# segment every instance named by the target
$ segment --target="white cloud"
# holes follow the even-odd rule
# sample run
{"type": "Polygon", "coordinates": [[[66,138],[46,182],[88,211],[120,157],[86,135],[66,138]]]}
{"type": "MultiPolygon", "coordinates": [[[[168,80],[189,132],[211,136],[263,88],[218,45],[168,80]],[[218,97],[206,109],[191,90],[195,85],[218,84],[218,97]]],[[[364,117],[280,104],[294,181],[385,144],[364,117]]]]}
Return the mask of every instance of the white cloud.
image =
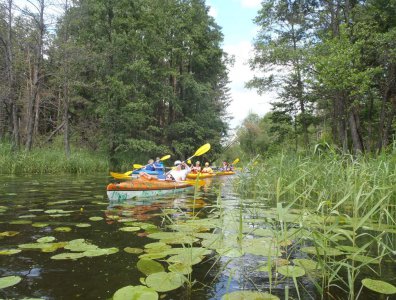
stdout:
{"type": "Polygon", "coordinates": [[[261,0],[241,0],[241,5],[242,7],[253,8],[259,8],[261,4],[261,0]]]}
{"type": "Polygon", "coordinates": [[[210,5],[209,6],[209,10],[208,14],[214,18],[216,18],[218,15],[218,13],[215,7],[210,5]]]}
{"type": "Polygon", "coordinates": [[[245,40],[233,45],[225,45],[224,50],[229,54],[235,56],[235,62],[229,73],[231,96],[233,100],[228,109],[229,114],[235,118],[231,122],[231,128],[235,128],[236,126],[240,125],[243,120],[251,111],[261,116],[270,111],[271,107],[269,103],[276,98],[276,93],[270,92],[260,95],[257,94],[256,90],[252,90],[245,88],[245,83],[254,77],[254,72],[249,69],[248,60],[252,55],[252,47],[251,43],[245,40]]]}

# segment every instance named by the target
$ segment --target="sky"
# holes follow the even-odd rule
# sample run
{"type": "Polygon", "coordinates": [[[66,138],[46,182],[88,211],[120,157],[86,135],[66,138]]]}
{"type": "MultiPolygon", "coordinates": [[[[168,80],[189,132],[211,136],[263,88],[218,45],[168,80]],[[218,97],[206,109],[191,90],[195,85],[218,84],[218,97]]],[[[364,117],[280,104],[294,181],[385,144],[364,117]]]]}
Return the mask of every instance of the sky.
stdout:
{"type": "Polygon", "coordinates": [[[246,116],[251,112],[256,113],[261,116],[270,111],[271,106],[270,102],[277,96],[273,93],[266,93],[262,95],[258,95],[256,91],[245,88],[245,83],[253,77],[254,73],[250,69],[247,63],[248,59],[252,56],[252,44],[257,32],[257,28],[253,21],[257,14],[260,7],[261,0],[207,0],[207,4],[210,8],[210,15],[214,17],[218,25],[222,27],[222,32],[224,36],[223,50],[236,58],[234,66],[230,68],[229,76],[232,102],[228,110],[229,115],[233,117],[230,123],[232,129],[240,125],[246,116]]]}

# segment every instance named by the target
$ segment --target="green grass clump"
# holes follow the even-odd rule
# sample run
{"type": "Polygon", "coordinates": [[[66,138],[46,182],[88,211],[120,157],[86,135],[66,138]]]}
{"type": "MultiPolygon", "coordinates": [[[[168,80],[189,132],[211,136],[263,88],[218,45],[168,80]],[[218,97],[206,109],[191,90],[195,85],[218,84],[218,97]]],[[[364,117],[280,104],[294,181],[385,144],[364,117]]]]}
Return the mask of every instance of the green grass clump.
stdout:
{"type": "Polygon", "coordinates": [[[6,143],[0,144],[0,174],[48,174],[71,173],[76,174],[83,173],[106,172],[109,168],[109,163],[107,157],[102,154],[94,153],[84,149],[72,149],[71,154],[69,158],[66,157],[63,149],[51,148],[45,148],[35,149],[29,152],[21,150],[19,151],[12,151],[11,146],[6,143]]]}

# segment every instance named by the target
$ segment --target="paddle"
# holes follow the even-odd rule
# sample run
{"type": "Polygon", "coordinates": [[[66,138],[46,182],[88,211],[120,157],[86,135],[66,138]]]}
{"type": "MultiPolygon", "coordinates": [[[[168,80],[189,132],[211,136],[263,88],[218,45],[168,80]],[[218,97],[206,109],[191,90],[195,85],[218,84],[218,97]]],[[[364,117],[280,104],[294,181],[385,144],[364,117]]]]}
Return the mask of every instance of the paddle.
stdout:
{"type": "Polygon", "coordinates": [[[208,151],[210,150],[211,146],[208,142],[207,144],[206,144],[202,146],[195,152],[193,156],[189,157],[186,161],[190,160],[194,157],[196,156],[200,156],[204,154],[208,151]]]}
{"type": "Polygon", "coordinates": [[[237,158],[230,164],[233,165],[237,164],[240,160],[241,159],[237,158]]]}
{"type": "Polygon", "coordinates": [[[110,174],[113,178],[118,179],[131,179],[130,173],[131,175],[132,171],[127,171],[129,172],[123,173],[110,172],[110,174]]]}

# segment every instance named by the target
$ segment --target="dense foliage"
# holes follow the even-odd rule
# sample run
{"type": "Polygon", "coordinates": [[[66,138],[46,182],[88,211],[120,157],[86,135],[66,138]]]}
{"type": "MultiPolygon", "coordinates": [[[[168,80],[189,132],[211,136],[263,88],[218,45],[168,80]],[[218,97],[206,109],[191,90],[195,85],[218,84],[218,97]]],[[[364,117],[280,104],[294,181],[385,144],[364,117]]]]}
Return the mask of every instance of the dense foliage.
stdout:
{"type": "MultiPolygon", "coordinates": [[[[396,93],[396,13],[396,1],[371,0],[359,1],[329,0],[264,0],[255,21],[259,28],[255,43],[255,53],[250,62],[252,68],[261,71],[262,76],[258,76],[249,82],[248,86],[262,92],[272,89],[277,90],[279,97],[273,104],[273,114],[264,117],[272,120],[268,132],[274,136],[273,142],[280,145],[306,148],[310,144],[321,142],[335,145],[344,152],[379,152],[390,144],[395,133],[396,93]]],[[[240,132],[245,140],[249,138],[252,117],[248,117],[240,132]]],[[[265,146],[261,148],[254,153],[266,150],[265,146]]]]}
{"type": "Polygon", "coordinates": [[[47,13],[55,6],[45,0],[29,1],[35,6],[19,7],[11,0],[1,0],[0,13],[0,50],[2,58],[0,62],[0,139],[10,138],[15,149],[24,147],[28,150],[51,142],[56,135],[63,134],[66,155],[70,155],[70,144],[109,154],[110,158],[133,157],[139,159],[171,153],[181,158],[190,155],[202,144],[209,142],[216,151],[220,149],[220,142],[227,132],[227,118],[225,110],[229,102],[227,70],[228,58],[219,45],[223,38],[219,27],[208,14],[208,8],[202,0],[179,1],[79,0],[58,2],[55,9],[64,13],[58,17],[56,24],[47,13]]]}

